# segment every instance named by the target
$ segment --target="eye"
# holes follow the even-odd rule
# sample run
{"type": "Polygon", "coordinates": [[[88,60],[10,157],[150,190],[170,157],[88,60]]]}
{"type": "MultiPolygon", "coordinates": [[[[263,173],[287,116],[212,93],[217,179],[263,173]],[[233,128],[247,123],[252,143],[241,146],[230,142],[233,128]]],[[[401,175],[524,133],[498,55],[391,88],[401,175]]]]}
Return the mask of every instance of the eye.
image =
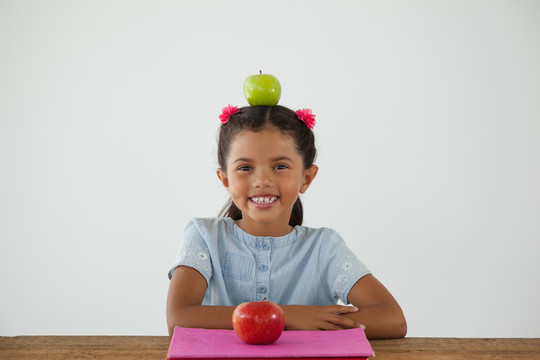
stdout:
{"type": "Polygon", "coordinates": [[[279,170],[288,169],[289,167],[287,165],[283,164],[279,164],[274,167],[275,170],[279,170]]]}
{"type": "Polygon", "coordinates": [[[244,165],[239,167],[236,169],[239,171],[250,171],[252,170],[250,166],[244,165]]]}

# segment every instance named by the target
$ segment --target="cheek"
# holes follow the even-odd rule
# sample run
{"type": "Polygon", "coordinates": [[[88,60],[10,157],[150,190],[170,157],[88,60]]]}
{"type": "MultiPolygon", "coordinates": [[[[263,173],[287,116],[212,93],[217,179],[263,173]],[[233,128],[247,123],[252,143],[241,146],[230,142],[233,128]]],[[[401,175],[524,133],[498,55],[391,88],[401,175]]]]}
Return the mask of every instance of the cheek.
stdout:
{"type": "Polygon", "coordinates": [[[285,179],[281,182],[282,188],[283,191],[287,191],[289,193],[293,193],[297,194],[299,192],[301,185],[301,181],[299,181],[299,179],[291,177],[292,178],[285,179]]]}
{"type": "Polygon", "coordinates": [[[229,178],[229,191],[239,192],[244,191],[249,187],[247,182],[245,178],[239,176],[233,175],[229,178]]]}

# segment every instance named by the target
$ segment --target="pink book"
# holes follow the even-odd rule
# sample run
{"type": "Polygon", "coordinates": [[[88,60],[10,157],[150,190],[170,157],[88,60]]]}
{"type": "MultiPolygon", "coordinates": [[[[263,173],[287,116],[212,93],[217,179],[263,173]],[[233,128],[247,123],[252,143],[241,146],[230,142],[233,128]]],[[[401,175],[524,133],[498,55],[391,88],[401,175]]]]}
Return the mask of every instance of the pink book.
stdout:
{"type": "Polygon", "coordinates": [[[365,359],[374,354],[370,344],[361,328],[331,331],[284,331],[281,336],[275,343],[268,345],[253,345],[247,344],[240,340],[233,330],[222,330],[175,327],[169,349],[167,359],[180,359],[184,360],[191,359],[211,359],[215,360],[228,359],[281,359],[302,358],[299,360],[316,359],[333,359],[348,358],[348,360],[357,359],[365,359]]]}

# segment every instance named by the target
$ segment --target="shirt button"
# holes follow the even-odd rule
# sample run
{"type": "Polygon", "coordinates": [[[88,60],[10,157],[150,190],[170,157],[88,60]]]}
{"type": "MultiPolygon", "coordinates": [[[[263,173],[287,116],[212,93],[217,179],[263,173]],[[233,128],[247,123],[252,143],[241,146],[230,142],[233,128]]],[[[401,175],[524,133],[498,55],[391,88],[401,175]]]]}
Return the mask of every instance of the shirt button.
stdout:
{"type": "Polygon", "coordinates": [[[258,271],[264,272],[268,270],[268,266],[266,265],[260,265],[258,269],[260,270],[258,271]]]}
{"type": "Polygon", "coordinates": [[[263,249],[265,250],[269,250],[270,247],[268,243],[264,243],[263,245],[263,249]]]}
{"type": "Polygon", "coordinates": [[[267,292],[267,288],[263,286],[262,286],[258,288],[257,291],[259,293],[263,294],[267,292]]]}

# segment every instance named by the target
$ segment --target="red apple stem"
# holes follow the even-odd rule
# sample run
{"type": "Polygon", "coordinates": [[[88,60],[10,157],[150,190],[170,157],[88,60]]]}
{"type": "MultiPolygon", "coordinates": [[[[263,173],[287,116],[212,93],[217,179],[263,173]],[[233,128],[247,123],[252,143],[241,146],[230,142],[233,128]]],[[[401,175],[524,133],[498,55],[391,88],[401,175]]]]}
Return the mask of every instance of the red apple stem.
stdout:
{"type": "Polygon", "coordinates": [[[266,296],[265,298],[263,298],[261,302],[263,302],[267,300],[266,296]]]}

